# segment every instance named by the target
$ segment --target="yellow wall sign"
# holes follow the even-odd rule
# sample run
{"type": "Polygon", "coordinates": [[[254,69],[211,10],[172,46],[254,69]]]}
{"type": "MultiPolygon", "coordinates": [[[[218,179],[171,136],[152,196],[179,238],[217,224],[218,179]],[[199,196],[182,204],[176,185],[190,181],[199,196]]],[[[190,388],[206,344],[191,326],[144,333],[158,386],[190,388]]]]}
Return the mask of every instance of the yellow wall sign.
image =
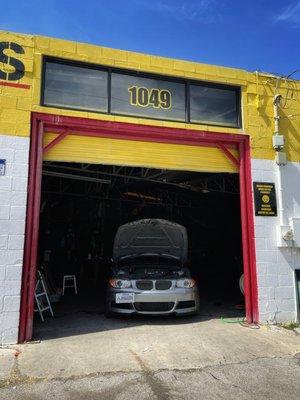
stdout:
{"type": "Polygon", "coordinates": [[[0,86],[8,86],[22,88],[27,89],[31,86],[23,84],[17,82],[22,79],[25,73],[25,66],[23,62],[19,59],[18,55],[24,55],[25,51],[23,47],[19,44],[14,42],[6,41],[0,41],[0,86]]]}

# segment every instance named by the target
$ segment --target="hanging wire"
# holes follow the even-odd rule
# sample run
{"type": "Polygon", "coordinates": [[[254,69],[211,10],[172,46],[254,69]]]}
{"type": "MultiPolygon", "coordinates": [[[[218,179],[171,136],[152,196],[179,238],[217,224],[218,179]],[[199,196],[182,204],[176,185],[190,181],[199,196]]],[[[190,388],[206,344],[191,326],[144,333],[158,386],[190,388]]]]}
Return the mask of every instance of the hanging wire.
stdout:
{"type": "Polygon", "coordinates": [[[295,80],[291,79],[290,79],[295,73],[300,72],[300,68],[298,68],[286,76],[279,78],[286,82],[287,87],[285,95],[283,96],[284,100],[284,102],[281,106],[281,108],[286,109],[287,107],[288,109],[287,104],[290,92],[291,93],[290,100],[295,99],[300,103],[300,100],[297,93],[299,89],[297,88],[295,80]]]}
{"type": "Polygon", "coordinates": [[[300,68],[299,68],[295,70],[288,75],[287,74],[286,79],[288,79],[293,75],[298,72],[300,72],[300,68]]]}

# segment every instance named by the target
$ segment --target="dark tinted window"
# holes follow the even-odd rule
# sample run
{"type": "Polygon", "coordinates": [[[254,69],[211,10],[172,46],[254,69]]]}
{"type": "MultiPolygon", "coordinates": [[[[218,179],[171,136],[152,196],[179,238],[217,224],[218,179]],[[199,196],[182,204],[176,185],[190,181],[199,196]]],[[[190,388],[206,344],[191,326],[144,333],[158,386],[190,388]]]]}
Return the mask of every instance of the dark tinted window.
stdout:
{"type": "Polygon", "coordinates": [[[172,78],[134,73],[86,64],[76,64],[72,62],[65,62],[47,58],[44,65],[43,105],[89,111],[158,119],[233,127],[240,127],[240,91],[237,87],[218,84],[214,85],[206,83],[184,80],[176,80],[172,78]]]}
{"type": "Polygon", "coordinates": [[[238,116],[238,103],[237,98],[238,94],[237,90],[229,88],[218,88],[195,85],[190,85],[190,116],[191,122],[213,124],[218,125],[231,126],[235,127],[239,125],[238,116]]]}
{"type": "Polygon", "coordinates": [[[44,104],[57,107],[66,107],[84,110],[107,112],[107,107],[108,101],[107,96],[108,72],[95,69],[52,62],[46,62],[45,73],[44,104]]]}
{"type": "Polygon", "coordinates": [[[172,120],[185,121],[185,110],[186,106],[185,101],[185,84],[181,83],[156,79],[120,74],[116,73],[112,73],[111,80],[111,112],[117,114],[142,116],[167,120],[172,120]]]}

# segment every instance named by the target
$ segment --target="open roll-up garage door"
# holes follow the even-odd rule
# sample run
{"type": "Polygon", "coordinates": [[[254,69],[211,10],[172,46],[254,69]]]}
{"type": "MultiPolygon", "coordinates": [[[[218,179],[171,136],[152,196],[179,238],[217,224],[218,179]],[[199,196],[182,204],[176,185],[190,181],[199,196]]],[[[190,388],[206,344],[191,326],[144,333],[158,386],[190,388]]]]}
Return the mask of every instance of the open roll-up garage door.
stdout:
{"type": "Polygon", "coordinates": [[[254,244],[253,211],[251,184],[250,149],[248,136],[240,134],[228,134],[173,128],[150,126],[58,116],[43,114],[33,114],[32,119],[28,204],[27,208],[26,237],[23,273],[19,342],[31,340],[32,336],[35,280],[37,264],[37,256],[40,210],[42,166],[43,161],[57,161],[128,166],[202,172],[239,172],[241,222],[243,257],[245,281],[245,297],[246,317],[249,322],[258,322],[256,271],[254,244]]]}
{"type": "MultiPolygon", "coordinates": [[[[118,165],[139,166],[149,168],[154,168],[183,170],[187,170],[199,172],[238,172],[238,169],[219,148],[204,146],[197,146],[137,141],[121,140],[108,138],[80,136],[76,136],[71,133],[58,144],[45,153],[44,160],[51,161],[57,161],[87,163],[118,165]]],[[[57,134],[50,133],[46,133],[44,140],[44,147],[57,138],[57,134]]],[[[230,151],[237,158],[238,152],[235,148],[230,151]]]]}

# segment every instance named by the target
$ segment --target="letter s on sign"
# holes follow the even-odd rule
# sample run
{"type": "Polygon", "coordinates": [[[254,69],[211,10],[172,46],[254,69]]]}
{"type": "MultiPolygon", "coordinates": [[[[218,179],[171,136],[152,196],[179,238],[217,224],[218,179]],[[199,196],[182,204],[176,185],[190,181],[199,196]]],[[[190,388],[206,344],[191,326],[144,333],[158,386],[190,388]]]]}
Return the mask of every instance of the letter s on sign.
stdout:
{"type": "Polygon", "coordinates": [[[16,69],[12,72],[8,72],[2,71],[0,68],[0,79],[4,80],[8,80],[12,81],[21,79],[24,75],[25,71],[25,67],[23,63],[19,60],[13,57],[5,55],[3,50],[11,50],[18,54],[23,54],[25,53],[23,47],[22,48],[19,44],[12,42],[0,42],[0,63],[8,64],[16,69]]]}

